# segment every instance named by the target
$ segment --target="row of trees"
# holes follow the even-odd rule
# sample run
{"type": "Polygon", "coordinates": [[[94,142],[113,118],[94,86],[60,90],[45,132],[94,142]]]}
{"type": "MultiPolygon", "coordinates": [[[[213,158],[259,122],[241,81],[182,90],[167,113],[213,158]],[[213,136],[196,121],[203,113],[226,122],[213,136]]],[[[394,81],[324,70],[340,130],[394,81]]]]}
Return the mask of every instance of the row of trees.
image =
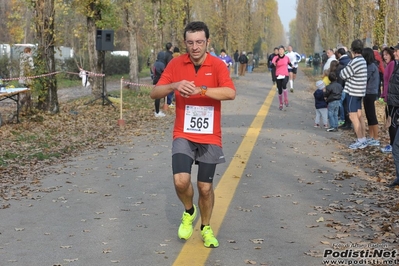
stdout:
{"type": "MultiPolygon", "coordinates": [[[[261,55],[267,53],[278,44],[284,43],[285,37],[282,24],[278,15],[278,8],[276,0],[118,0],[0,0],[0,17],[5,18],[0,21],[3,30],[0,33],[1,43],[38,43],[38,54],[37,59],[43,73],[55,72],[54,59],[54,46],[68,46],[74,48],[77,64],[82,64],[81,59],[88,55],[90,71],[102,74],[103,70],[104,51],[96,51],[96,29],[114,29],[116,50],[128,50],[130,59],[130,70],[129,77],[131,82],[138,83],[139,56],[155,58],[156,53],[161,50],[166,42],[170,42],[179,47],[183,48],[183,30],[188,21],[201,20],[207,23],[211,32],[211,45],[217,50],[224,48],[231,54],[236,50],[243,50],[252,51],[261,55]]],[[[39,103],[39,108],[52,112],[58,112],[57,87],[55,78],[51,76],[41,80],[39,103]]],[[[102,87],[101,78],[92,78],[93,93],[96,97],[101,93],[102,87]]]]}
{"type": "Polygon", "coordinates": [[[399,15],[399,1],[395,0],[297,0],[297,15],[296,20],[292,21],[290,25],[290,32],[291,40],[297,49],[305,52],[308,54],[315,52],[319,40],[323,48],[333,48],[342,45],[349,47],[351,42],[355,39],[359,39],[363,40],[369,45],[376,45],[381,46],[382,44],[395,45],[398,41],[399,24],[396,21],[399,15]]]}
{"type": "MultiPolygon", "coordinates": [[[[151,57],[153,62],[157,52],[163,49],[165,43],[170,42],[183,49],[183,28],[189,21],[200,20],[207,22],[211,32],[211,45],[217,50],[224,48],[230,55],[236,50],[253,51],[261,56],[271,52],[273,47],[279,44],[285,44],[285,36],[282,24],[278,15],[277,0],[0,0],[0,27],[0,39],[2,43],[38,43],[38,69],[43,73],[54,72],[54,46],[68,46],[74,48],[77,64],[83,65],[82,58],[88,58],[90,71],[103,74],[102,63],[105,52],[96,50],[96,29],[114,29],[116,50],[128,50],[130,54],[130,69],[129,78],[131,82],[138,84],[139,58],[151,57]]],[[[380,45],[384,43],[391,45],[398,41],[399,24],[395,23],[399,13],[399,1],[395,0],[297,0],[297,18],[290,23],[290,42],[299,52],[313,53],[318,43],[324,48],[335,47],[340,44],[349,46],[352,40],[358,38],[368,41],[372,44],[380,45]]],[[[53,112],[58,112],[57,87],[55,78],[51,76],[40,80],[39,108],[53,112]]],[[[98,96],[101,92],[101,78],[93,78],[93,95],[98,96]]]]}

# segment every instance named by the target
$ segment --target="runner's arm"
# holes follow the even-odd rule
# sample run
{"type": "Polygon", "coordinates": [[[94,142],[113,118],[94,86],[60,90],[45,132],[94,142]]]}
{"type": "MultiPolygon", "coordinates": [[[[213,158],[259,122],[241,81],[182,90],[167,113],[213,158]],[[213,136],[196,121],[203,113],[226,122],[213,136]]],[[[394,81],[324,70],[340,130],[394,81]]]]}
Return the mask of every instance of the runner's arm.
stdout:
{"type": "MultiPolygon", "coordinates": [[[[234,89],[227,87],[220,87],[216,88],[208,88],[205,95],[206,96],[216,100],[234,100],[236,95],[236,91],[234,89]]],[[[198,92],[199,94],[201,93],[201,89],[200,87],[196,87],[198,88],[198,92]]]]}
{"type": "MultiPolygon", "coordinates": [[[[193,95],[201,94],[201,87],[195,87],[194,83],[186,80],[181,81],[164,85],[158,85],[154,87],[150,93],[150,97],[153,99],[160,99],[167,96],[171,92],[175,90],[179,91],[183,97],[189,97],[193,95]]],[[[228,87],[218,87],[216,88],[208,88],[205,95],[213,99],[218,100],[234,100],[237,92],[233,89],[228,87]]]]}

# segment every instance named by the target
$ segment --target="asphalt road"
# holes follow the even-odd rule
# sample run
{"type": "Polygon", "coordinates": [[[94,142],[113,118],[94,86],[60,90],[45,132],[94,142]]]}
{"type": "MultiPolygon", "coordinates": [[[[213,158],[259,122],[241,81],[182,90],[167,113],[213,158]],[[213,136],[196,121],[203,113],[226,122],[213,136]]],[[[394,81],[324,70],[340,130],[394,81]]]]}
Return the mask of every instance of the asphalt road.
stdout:
{"type": "MultiPolygon", "coordinates": [[[[130,143],[85,153],[68,163],[54,167],[54,173],[45,177],[39,191],[32,193],[30,198],[12,202],[11,208],[0,210],[0,265],[42,266],[64,265],[232,265],[305,266],[322,265],[322,251],[336,243],[348,243],[357,239],[352,235],[343,235],[339,238],[330,239],[337,234],[336,230],[327,225],[335,221],[347,222],[343,212],[325,212],[325,207],[347,197],[352,192],[353,180],[334,181],[334,175],[344,170],[354,171],[346,159],[337,153],[342,132],[327,132],[313,127],[314,121],[313,86],[300,71],[295,84],[295,92],[289,94],[291,106],[278,111],[278,100],[272,88],[269,73],[252,73],[235,80],[237,91],[236,100],[223,103],[223,142],[227,163],[218,166],[215,181],[217,202],[223,202],[221,210],[216,203],[212,221],[217,229],[220,248],[210,250],[202,247],[198,225],[192,238],[185,243],[177,238],[177,230],[183,209],[175,194],[172,181],[171,164],[171,131],[158,128],[159,134],[135,137],[130,143]],[[255,118],[261,119],[259,131],[249,129],[255,118]],[[221,179],[227,184],[237,182],[235,188],[217,186],[221,179]],[[223,201],[222,193],[231,193],[231,201],[223,201]],[[248,137],[254,147],[247,143],[245,148],[239,145],[248,137]],[[270,92],[273,100],[271,105],[265,101],[270,92]],[[243,169],[234,174],[234,167],[243,169]],[[264,107],[268,112],[257,113],[264,107]]],[[[163,119],[174,121],[170,115],[163,119]]],[[[197,179],[194,173],[193,182],[197,179]]]]}

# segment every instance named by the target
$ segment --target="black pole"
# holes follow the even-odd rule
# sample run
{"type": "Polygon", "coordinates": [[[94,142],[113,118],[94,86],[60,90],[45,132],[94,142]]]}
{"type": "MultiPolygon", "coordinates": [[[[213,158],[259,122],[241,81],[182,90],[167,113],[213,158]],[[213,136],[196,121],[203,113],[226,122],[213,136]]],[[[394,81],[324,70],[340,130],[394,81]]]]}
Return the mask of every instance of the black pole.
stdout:
{"type": "Polygon", "coordinates": [[[102,64],[102,70],[103,78],[103,82],[102,86],[103,86],[102,90],[102,94],[103,106],[105,105],[105,96],[106,98],[105,91],[105,55],[106,51],[102,51],[102,58],[103,56],[102,61],[103,59],[102,64]]]}

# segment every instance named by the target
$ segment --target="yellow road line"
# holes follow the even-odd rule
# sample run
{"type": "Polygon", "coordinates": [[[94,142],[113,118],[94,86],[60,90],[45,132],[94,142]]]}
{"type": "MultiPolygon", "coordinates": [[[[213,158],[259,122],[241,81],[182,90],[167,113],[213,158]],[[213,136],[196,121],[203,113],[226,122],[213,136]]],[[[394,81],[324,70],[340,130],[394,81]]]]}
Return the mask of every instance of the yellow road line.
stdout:
{"type": "MultiPolygon", "coordinates": [[[[214,213],[211,220],[211,225],[215,235],[217,235],[234,195],[237,187],[242,176],[253,149],[261,130],[267,115],[276,91],[275,89],[271,89],[268,95],[249,128],[245,136],[232,160],[215,189],[215,200],[214,213]],[[215,210],[218,212],[216,216],[215,210]]],[[[199,218],[195,226],[195,231],[192,236],[183,246],[178,256],[174,262],[173,266],[198,265],[205,265],[207,259],[212,249],[204,247],[199,230],[200,224],[200,220],[199,218]]]]}

